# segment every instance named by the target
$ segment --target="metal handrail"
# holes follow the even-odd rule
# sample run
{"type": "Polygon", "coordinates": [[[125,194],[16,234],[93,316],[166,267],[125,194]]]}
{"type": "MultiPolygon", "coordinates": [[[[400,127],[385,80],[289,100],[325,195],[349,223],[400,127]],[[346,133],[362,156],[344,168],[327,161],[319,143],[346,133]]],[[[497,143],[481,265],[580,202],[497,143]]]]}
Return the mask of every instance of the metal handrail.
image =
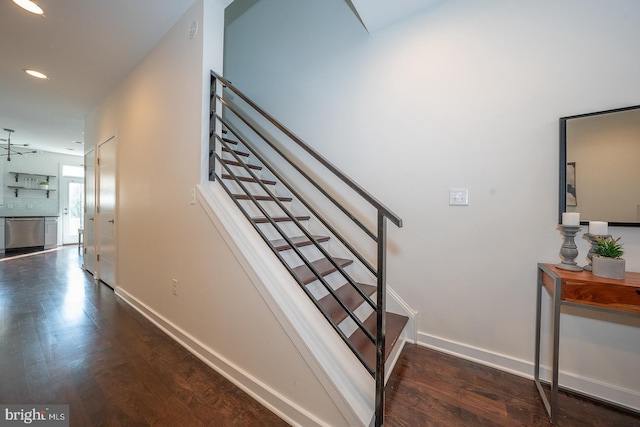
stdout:
{"type": "Polygon", "coordinates": [[[402,227],[402,219],[341,171],[287,128],[252,101],[236,88],[226,79],[215,72],[211,70],[211,75],[221,82],[256,111],[273,125],[281,131],[329,170],[379,211],[387,218],[398,227],[402,227]]]}
{"type": "MultiPolygon", "coordinates": [[[[236,127],[216,114],[217,119],[239,139],[245,146],[282,184],[340,241],[373,275],[377,275],[377,271],[366,258],[359,253],[325,218],[314,209],[312,205],[305,200],[293,186],[289,184],[287,180],[273,168],[265,158],[243,139],[236,127]]],[[[378,237],[373,233],[352,215],[347,213],[347,216],[354,222],[369,236],[376,242],[378,237]]],[[[244,118],[240,117],[250,128],[253,131],[272,147],[280,155],[280,151],[269,142],[265,135],[253,126],[244,121],[244,118]]],[[[308,175],[301,171],[302,176],[307,180],[311,179],[308,175]]],[[[230,109],[237,116],[238,114],[236,110],[230,109]]],[[[336,203],[334,199],[329,199],[336,203]]]]}
{"type": "MultiPolygon", "coordinates": [[[[342,236],[309,204],[300,195],[295,189],[291,187],[273,167],[252,147],[245,140],[235,127],[216,114],[216,118],[221,121],[244,146],[280,181],[321,223],[349,249],[373,274],[377,274],[375,270],[362,255],[351,246],[346,239],[342,236]]],[[[345,272],[341,266],[336,263],[328,252],[317,242],[306,228],[301,226],[295,218],[288,212],[284,206],[267,187],[258,181],[261,188],[264,191],[271,197],[281,210],[287,214],[300,230],[320,251],[340,273],[371,308],[376,309],[376,305],[367,294],[362,291],[356,284],[354,280],[345,272]]],[[[216,135],[215,138],[219,141],[229,150],[228,146],[223,139],[216,135]]],[[[374,340],[365,328],[361,327],[364,333],[374,342],[374,340]]],[[[251,177],[257,179],[255,175],[251,170],[247,170],[251,177]]],[[[234,155],[237,161],[241,159],[234,155]]]]}
{"type": "MultiPolygon", "coordinates": [[[[222,165],[229,173],[253,203],[284,239],[295,253],[314,274],[326,289],[336,300],[358,326],[369,338],[374,343],[375,339],[352,311],[340,299],[322,276],[301,252],[284,232],[270,216],[262,206],[241,182],[237,178],[231,171],[228,165],[220,159],[217,154],[214,154],[220,161],[222,165]]],[[[244,169],[272,199],[278,206],[308,239],[310,239],[321,252],[329,261],[354,288],[358,289],[353,280],[323,247],[316,241],[308,230],[302,226],[298,219],[288,210],[272,191],[267,188],[265,184],[261,182],[259,178],[235,153],[231,151],[232,156],[242,165],[244,169]]],[[[228,144],[220,138],[217,139],[229,150],[228,144]]],[[[253,222],[253,220],[244,209],[241,209],[247,218],[253,222]]],[[[371,307],[376,309],[375,304],[371,307]]]]}
{"type": "MultiPolygon", "coordinates": [[[[386,269],[387,219],[400,228],[403,222],[399,217],[326,159],[232,85],[228,80],[211,70],[210,129],[210,139],[214,147],[210,150],[211,162],[210,179],[216,179],[215,158],[222,165],[274,227],[298,256],[365,334],[376,345],[376,362],[375,371],[365,362],[362,356],[293,271],[248,213],[233,196],[224,182],[220,180],[221,184],[250,222],[267,243],[321,312],[375,380],[375,426],[383,426],[384,414],[384,403],[386,308],[386,269]],[[353,281],[289,211],[233,151],[224,140],[216,134],[216,124],[218,120],[240,138],[216,111],[216,105],[219,102],[231,111],[285,160],[299,173],[377,243],[377,268],[373,268],[346,240],[346,248],[359,259],[377,278],[376,302],[375,307],[367,295],[365,299],[376,310],[376,333],[374,337],[357,317],[335,293],[319,273],[252,195],[230,169],[223,159],[215,151],[215,141],[219,140],[239,163],[267,193],[306,236],[359,293],[363,294],[353,281]],[[373,233],[294,162],[290,159],[254,126],[219,95],[215,92],[218,80],[224,87],[229,89],[272,125],[300,147],[377,210],[377,233],[373,233]]],[[[286,182],[253,150],[250,144],[243,143],[282,183],[286,182]]],[[[315,211],[306,203],[302,203],[316,215],[315,211]]],[[[293,190],[299,200],[303,199],[293,190]]],[[[320,217],[324,226],[326,221],[320,217]]]]}
{"type": "MultiPolygon", "coordinates": [[[[318,183],[305,172],[299,165],[294,162],[280,149],[261,131],[246,118],[238,113],[237,109],[218,95],[216,96],[223,106],[227,107],[227,110],[232,112],[247,126],[255,133],[279,155],[284,159],[299,173],[329,200],[336,206],[364,232],[373,240],[377,242],[377,235],[366,226],[356,217],[352,214],[340,203],[332,196],[318,183]]],[[[226,125],[227,127],[227,123],[222,123],[226,125]]],[[[220,119],[219,115],[216,116],[220,119]]],[[[375,274],[374,270],[371,271],[375,274]]]]}
{"type": "MultiPolygon", "coordinates": [[[[279,233],[296,253],[309,269],[311,269],[322,284],[327,290],[336,300],[348,315],[373,343],[375,339],[359,319],[347,305],[337,296],[332,288],[300,251],[290,239],[260,205],[251,193],[230,169],[217,154],[214,154],[220,161],[223,167],[227,170],[234,181],[240,186],[269,222],[279,233]]],[[[356,347],[353,346],[344,333],[314,297],[307,287],[300,280],[286,261],[273,246],[262,230],[257,225],[255,222],[242,207],[239,202],[233,195],[228,186],[221,180],[221,185],[248,220],[269,246],[285,267],[298,283],[302,289],[328,321],[333,328],[347,345],[371,375],[375,375],[375,371],[368,366],[365,361],[363,356],[356,347]]],[[[290,218],[300,227],[299,222],[293,217],[290,218]]],[[[251,173],[248,167],[246,170],[251,173]]],[[[290,214],[286,210],[285,213],[290,214]]]]}

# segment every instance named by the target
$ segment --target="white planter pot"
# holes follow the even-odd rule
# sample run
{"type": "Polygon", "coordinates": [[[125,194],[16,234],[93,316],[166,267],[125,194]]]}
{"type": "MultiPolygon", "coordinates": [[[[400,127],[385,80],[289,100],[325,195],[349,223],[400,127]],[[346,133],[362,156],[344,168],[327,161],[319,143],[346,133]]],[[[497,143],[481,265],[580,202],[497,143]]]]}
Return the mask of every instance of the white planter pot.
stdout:
{"type": "Polygon", "coordinates": [[[594,255],[592,259],[592,273],[596,276],[615,279],[625,279],[625,260],[620,258],[610,258],[602,257],[598,255],[594,255]]]}
{"type": "Polygon", "coordinates": [[[49,187],[49,185],[46,185],[40,184],[40,189],[48,189],[49,187]]]}

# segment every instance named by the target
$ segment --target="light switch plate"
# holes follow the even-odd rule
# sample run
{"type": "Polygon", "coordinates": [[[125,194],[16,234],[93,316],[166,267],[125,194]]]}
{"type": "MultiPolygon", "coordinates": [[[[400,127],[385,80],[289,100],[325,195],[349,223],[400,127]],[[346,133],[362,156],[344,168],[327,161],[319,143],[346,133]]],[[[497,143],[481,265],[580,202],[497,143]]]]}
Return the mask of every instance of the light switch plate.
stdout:
{"type": "Polygon", "coordinates": [[[449,206],[467,206],[469,203],[468,188],[450,188],[449,193],[449,206]]]}

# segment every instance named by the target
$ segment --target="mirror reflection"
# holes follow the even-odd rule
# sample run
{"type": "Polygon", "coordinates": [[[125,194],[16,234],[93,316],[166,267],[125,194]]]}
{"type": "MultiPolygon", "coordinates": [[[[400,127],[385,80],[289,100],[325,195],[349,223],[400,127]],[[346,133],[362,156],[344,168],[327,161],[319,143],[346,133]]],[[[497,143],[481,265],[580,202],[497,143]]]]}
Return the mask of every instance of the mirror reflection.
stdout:
{"type": "Polygon", "coordinates": [[[561,141],[560,154],[560,212],[579,212],[584,223],[591,220],[606,221],[612,225],[623,226],[640,226],[640,106],[631,107],[560,118],[561,141]]]}

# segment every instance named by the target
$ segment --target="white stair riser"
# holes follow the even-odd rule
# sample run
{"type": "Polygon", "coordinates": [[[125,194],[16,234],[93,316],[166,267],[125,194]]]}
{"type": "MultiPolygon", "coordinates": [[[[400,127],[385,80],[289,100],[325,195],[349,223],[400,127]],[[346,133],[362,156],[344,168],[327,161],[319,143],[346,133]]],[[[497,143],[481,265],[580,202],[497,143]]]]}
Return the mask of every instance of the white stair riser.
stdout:
{"type": "MultiPolygon", "coordinates": [[[[258,183],[254,182],[242,182],[242,185],[252,194],[263,195],[267,195],[266,193],[258,183]]],[[[232,179],[225,179],[224,182],[234,194],[245,194],[240,185],[232,179]]],[[[265,185],[271,192],[275,192],[275,185],[265,185]]]]}
{"type": "MultiPolygon", "coordinates": [[[[334,290],[345,284],[347,281],[341,274],[337,271],[323,277],[325,281],[334,290]]],[[[329,293],[323,284],[319,280],[315,280],[317,281],[312,282],[307,285],[307,289],[313,294],[316,299],[320,299],[325,296],[329,293]]],[[[350,266],[349,266],[343,268],[348,274],[350,266]]]]}
{"type": "MultiPolygon", "coordinates": [[[[229,152],[225,151],[222,151],[222,158],[226,160],[235,160],[235,158],[233,154],[229,152]]],[[[252,158],[249,156],[237,155],[237,153],[233,153],[235,154],[243,161],[249,161],[247,160],[252,158]]],[[[242,152],[242,150],[235,149],[234,151],[242,152]]]]}
{"type": "MultiPolygon", "coordinates": [[[[298,247],[298,249],[307,260],[311,262],[320,259],[324,257],[319,249],[313,245],[307,245],[309,246],[298,247]]],[[[292,248],[281,252],[280,254],[288,265],[293,268],[301,265],[304,263],[292,248]]],[[[321,244],[324,248],[326,251],[326,244],[321,244]]]]}
{"type": "MultiPolygon", "coordinates": [[[[282,236],[269,222],[264,224],[258,224],[258,226],[269,240],[277,240],[282,238],[282,236]]],[[[283,230],[284,233],[289,236],[294,236],[299,235],[302,233],[299,228],[292,221],[283,222],[277,223],[278,227],[283,230]]],[[[304,227],[307,221],[301,221],[301,223],[304,227]]]]}
{"type": "MultiPolygon", "coordinates": [[[[349,316],[338,325],[345,335],[349,336],[355,332],[358,327],[354,320],[349,316]]],[[[368,304],[364,303],[359,306],[353,313],[362,321],[368,317],[374,311],[368,304]]]]}
{"type": "MultiPolygon", "coordinates": [[[[266,210],[267,214],[272,217],[285,217],[286,213],[280,208],[276,202],[270,201],[257,201],[263,209],[266,210]]],[[[248,212],[251,217],[263,217],[264,215],[258,207],[253,201],[249,200],[239,200],[244,209],[248,212]]],[[[291,210],[290,202],[282,202],[286,209],[291,210]]]]}
{"type": "MultiPolygon", "coordinates": [[[[234,175],[251,177],[251,175],[243,166],[231,165],[227,165],[228,167],[234,175]]],[[[261,170],[253,169],[252,167],[251,171],[254,174],[259,178],[261,178],[261,170]]],[[[226,167],[222,166],[222,170],[224,174],[229,174],[229,173],[226,167]]]]}

